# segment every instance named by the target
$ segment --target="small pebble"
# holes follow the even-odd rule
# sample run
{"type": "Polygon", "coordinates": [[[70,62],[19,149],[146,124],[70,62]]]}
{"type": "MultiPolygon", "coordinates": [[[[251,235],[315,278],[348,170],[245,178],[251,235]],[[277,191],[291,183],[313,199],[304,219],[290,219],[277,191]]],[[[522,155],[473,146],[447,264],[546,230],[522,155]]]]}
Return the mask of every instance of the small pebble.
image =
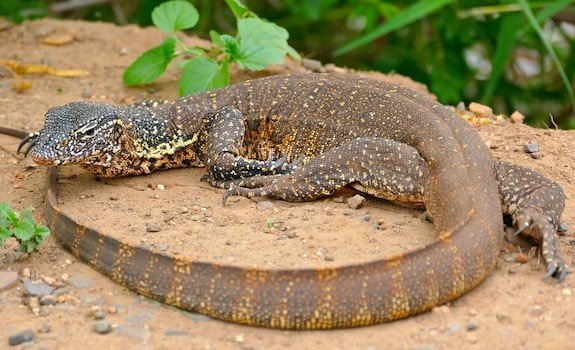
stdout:
{"type": "Polygon", "coordinates": [[[352,209],[358,209],[362,207],[365,203],[366,202],[366,198],[358,194],[355,195],[347,200],[347,202],[348,206],[352,209]]]}
{"type": "Polygon", "coordinates": [[[40,305],[56,305],[57,303],[57,297],[53,295],[43,295],[40,299],[40,305]]]}
{"type": "Polygon", "coordinates": [[[102,309],[98,308],[92,312],[92,316],[93,316],[95,320],[103,320],[105,317],[105,313],[102,309]]]}
{"type": "Polygon", "coordinates": [[[53,293],[54,289],[53,287],[43,282],[33,282],[29,280],[28,280],[24,282],[24,288],[26,291],[28,295],[35,296],[41,296],[51,294],[53,293]]]}
{"type": "Polygon", "coordinates": [[[531,143],[526,143],[524,146],[524,151],[527,153],[532,154],[530,153],[535,153],[540,151],[538,144],[529,142],[531,143]]]}
{"type": "Polygon", "coordinates": [[[371,221],[372,215],[370,213],[366,213],[361,216],[361,220],[364,221],[368,222],[371,221]]]}
{"type": "Polygon", "coordinates": [[[452,321],[447,323],[446,328],[449,333],[456,333],[461,327],[461,326],[458,322],[452,321]]]}
{"type": "Polygon", "coordinates": [[[322,68],[322,64],[321,61],[316,60],[307,58],[302,58],[301,63],[303,67],[309,70],[317,72],[318,71],[322,68]]]}
{"type": "Polygon", "coordinates": [[[18,274],[12,271],[0,271],[0,291],[7,289],[15,285],[18,280],[18,274]]]}
{"type": "Polygon", "coordinates": [[[469,322],[466,326],[466,330],[470,332],[477,330],[479,328],[477,324],[474,322],[469,322]]]}
{"type": "Polygon", "coordinates": [[[74,39],[74,38],[71,34],[63,33],[57,33],[55,34],[51,34],[42,38],[39,40],[42,44],[54,46],[60,46],[65,45],[71,43],[74,39]]]}
{"type": "Polygon", "coordinates": [[[343,215],[348,216],[354,215],[353,214],[353,209],[347,208],[343,210],[343,215]]]}
{"type": "Polygon", "coordinates": [[[151,225],[146,227],[146,232],[150,232],[154,233],[155,232],[159,232],[161,231],[161,227],[160,227],[156,225],[151,225]]]}
{"type": "Polygon", "coordinates": [[[10,336],[9,339],[9,345],[13,346],[22,344],[23,343],[31,341],[35,339],[35,335],[34,331],[30,329],[25,330],[10,336]]]}
{"type": "Polygon", "coordinates": [[[81,93],[81,97],[87,99],[87,98],[91,98],[92,95],[91,94],[89,89],[87,88],[83,88],[81,93]]]}
{"type": "Polygon", "coordinates": [[[336,203],[344,203],[344,197],[342,196],[336,196],[338,197],[333,197],[333,202],[336,203]]]}
{"type": "Polygon", "coordinates": [[[511,122],[515,124],[523,124],[525,117],[523,114],[517,111],[516,111],[512,113],[510,117],[511,122]]]}
{"type": "Polygon", "coordinates": [[[106,320],[100,319],[102,320],[97,320],[93,322],[93,329],[96,333],[101,334],[107,334],[111,332],[112,331],[112,327],[110,323],[106,320]]]}
{"type": "Polygon", "coordinates": [[[40,305],[39,298],[36,296],[32,296],[27,299],[27,304],[33,315],[39,315],[40,313],[40,305]]]}
{"type": "Polygon", "coordinates": [[[469,105],[469,110],[473,113],[481,117],[493,119],[494,117],[492,108],[489,107],[478,103],[476,102],[471,102],[469,105]]]}
{"type": "Polygon", "coordinates": [[[45,321],[43,322],[42,322],[39,329],[38,330],[39,333],[49,333],[51,330],[51,324],[49,322],[45,321]]]}
{"type": "Polygon", "coordinates": [[[562,233],[567,232],[568,228],[568,224],[563,222],[559,224],[558,228],[558,232],[562,233]]]}

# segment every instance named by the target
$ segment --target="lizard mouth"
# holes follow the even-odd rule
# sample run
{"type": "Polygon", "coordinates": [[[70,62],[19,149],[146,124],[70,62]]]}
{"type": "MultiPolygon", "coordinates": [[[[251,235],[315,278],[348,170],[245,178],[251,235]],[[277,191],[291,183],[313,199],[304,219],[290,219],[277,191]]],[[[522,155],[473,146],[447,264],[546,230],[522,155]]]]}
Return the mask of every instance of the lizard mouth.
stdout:
{"type": "Polygon", "coordinates": [[[56,166],[65,164],[66,163],[59,161],[61,160],[45,158],[34,154],[32,154],[32,160],[36,163],[43,166],[56,166]]]}

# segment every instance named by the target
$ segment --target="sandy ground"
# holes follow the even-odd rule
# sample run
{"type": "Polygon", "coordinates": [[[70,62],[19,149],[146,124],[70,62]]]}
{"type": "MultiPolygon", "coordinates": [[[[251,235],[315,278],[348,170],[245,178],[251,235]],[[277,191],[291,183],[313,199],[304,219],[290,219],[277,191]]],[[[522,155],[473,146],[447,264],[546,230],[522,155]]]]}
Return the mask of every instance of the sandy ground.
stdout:
{"type": "MultiPolygon", "coordinates": [[[[572,274],[561,285],[542,281],[544,268],[530,249],[509,243],[501,253],[497,268],[485,283],[458,300],[428,313],[393,323],[355,329],[317,332],[278,331],[230,324],[165,306],[127,291],[79,261],[63,249],[53,237],[49,237],[38,254],[20,255],[13,241],[0,248],[0,270],[17,272],[21,279],[11,287],[0,291],[0,348],[8,347],[8,338],[26,329],[34,330],[35,340],[19,347],[30,349],[74,349],[86,346],[101,349],[381,349],[449,349],[453,348],[500,349],[567,349],[575,338],[575,282],[572,274]],[[57,304],[33,309],[23,286],[23,280],[43,281],[57,288],[57,304]],[[95,319],[102,318],[114,328],[109,334],[98,334],[93,330],[95,319]]],[[[203,169],[188,169],[156,173],[142,177],[96,181],[91,174],[73,168],[64,170],[60,184],[62,208],[81,221],[133,244],[143,245],[170,254],[183,254],[191,258],[240,265],[318,267],[373,260],[395,252],[419,248],[434,239],[432,225],[422,219],[422,212],[397,207],[372,198],[360,209],[350,210],[344,201],[350,194],[311,203],[295,204],[276,201],[233,198],[227,207],[221,207],[221,191],[199,181],[203,169]]],[[[176,98],[175,73],[171,72],[150,87],[126,88],[121,83],[121,73],[139,53],[161,41],[163,35],[155,30],[81,22],[39,20],[16,26],[0,22],[0,60],[13,60],[29,64],[49,64],[58,69],[87,70],[90,76],[67,78],[48,75],[19,76],[32,84],[29,89],[18,93],[13,86],[19,79],[0,65],[0,125],[30,131],[42,127],[44,113],[49,107],[83,99],[113,103],[129,103],[144,98],[176,98]],[[57,34],[67,38],[68,43],[58,46],[40,44],[43,37],[57,34]]],[[[560,239],[560,248],[571,267],[575,258],[574,215],[575,132],[533,129],[526,126],[506,123],[480,127],[481,136],[492,146],[494,156],[537,169],[563,186],[568,200],[563,220],[570,228],[560,239]],[[538,143],[542,158],[534,159],[522,150],[526,142],[538,143]]],[[[43,223],[42,204],[46,170],[16,154],[17,139],[0,135],[0,201],[10,203],[18,212],[30,204],[38,209],[33,213],[37,220],[43,223]]],[[[293,63],[258,74],[305,70],[293,63]]],[[[234,80],[246,79],[251,76],[236,74],[234,80]]]]}

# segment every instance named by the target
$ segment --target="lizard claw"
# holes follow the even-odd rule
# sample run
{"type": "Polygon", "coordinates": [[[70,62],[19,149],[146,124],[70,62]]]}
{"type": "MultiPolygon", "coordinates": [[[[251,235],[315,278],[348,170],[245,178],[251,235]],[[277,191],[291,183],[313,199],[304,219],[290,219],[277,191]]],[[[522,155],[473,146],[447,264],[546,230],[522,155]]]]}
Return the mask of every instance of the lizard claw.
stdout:
{"type": "Polygon", "coordinates": [[[545,278],[553,277],[559,282],[563,281],[569,271],[565,260],[561,257],[558,245],[557,232],[557,226],[550,217],[544,214],[543,211],[536,207],[528,207],[518,212],[514,217],[514,221],[516,228],[515,235],[521,234],[534,240],[539,243],[541,249],[541,253],[547,267],[545,278]]]}
{"type": "Polygon", "coordinates": [[[281,172],[281,169],[284,165],[287,159],[287,155],[283,155],[280,159],[274,160],[275,156],[270,156],[270,157],[266,162],[266,164],[268,164],[267,168],[268,168],[270,173],[274,174],[278,168],[281,172]]]}
{"type": "Polygon", "coordinates": [[[35,133],[31,133],[23,139],[22,140],[19,145],[17,149],[17,153],[20,153],[23,148],[27,143],[29,145],[24,149],[24,154],[26,157],[31,150],[32,150],[36,143],[39,136],[39,132],[33,132],[35,133]]]}

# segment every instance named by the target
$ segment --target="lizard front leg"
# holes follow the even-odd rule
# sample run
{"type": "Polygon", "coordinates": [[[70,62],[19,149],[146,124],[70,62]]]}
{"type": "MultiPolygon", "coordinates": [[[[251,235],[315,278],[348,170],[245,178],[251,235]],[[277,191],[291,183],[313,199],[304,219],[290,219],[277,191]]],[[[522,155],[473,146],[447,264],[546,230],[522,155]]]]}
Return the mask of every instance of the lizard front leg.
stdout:
{"type": "Polygon", "coordinates": [[[363,137],[354,139],[312,158],[307,162],[297,167],[293,173],[282,175],[263,177],[255,177],[242,180],[225,192],[224,199],[231,195],[239,195],[247,197],[264,196],[269,196],[293,202],[309,201],[330,195],[343,186],[350,185],[361,191],[377,197],[412,206],[422,203],[422,185],[421,181],[427,168],[423,160],[413,148],[382,137],[363,137]]]}
{"type": "Polygon", "coordinates": [[[272,157],[265,161],[254,159],[249,159],[239,155],[244,139],[245,129],[244,116],[236,109],[229,106],[224,106],[208,116],[207,115],[208,131],[207,154],[207,181],[214,186],[221,187],[227,187],[232,182],[238,179],[261,176],[286,173],[293,171],[294,165],[285,163],[286,159],[285,156],[277,160],[272,157]]]}

